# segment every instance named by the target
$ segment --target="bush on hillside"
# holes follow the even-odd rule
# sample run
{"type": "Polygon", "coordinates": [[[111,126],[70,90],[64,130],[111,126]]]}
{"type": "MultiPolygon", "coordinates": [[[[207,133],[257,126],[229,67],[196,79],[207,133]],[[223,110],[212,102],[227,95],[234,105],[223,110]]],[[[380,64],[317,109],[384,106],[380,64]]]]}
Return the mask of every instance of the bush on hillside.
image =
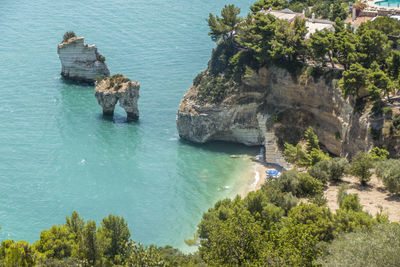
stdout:
{"type": "Polygon", "coordinates": [[[386,150],[382,148],[376,147],[374,147],[369,153],[370,156],[373,161],[379,161],[386,160],[388,157],[390,153],[386,150]]]}
{"type": "Polygon", "coordinates": [[[269,202],[281,208],[285,211],[285,215],[292,207],[297,206],[298,200],[291,192],[284,192],[280,189],[281,185],[277,181],[273,181],[266,184],[262,187],[262,192],[266,195],[269,200],[269,202]]]}
{"type": "Polygon", "coordinates": [[[291,171],[287,171],[283,172],[279,179],[277,180],[279,183],[282,191],[285,192],[290,192],[295,195],[298,195],[299,191],[299,187],[298,172],[294,170],[289,170],[291,171]]]}
{"type": "Polygon", "coordinates": [[[359,201],[359,198],[357,194],[350,194],[343,198],[343,199],[341,202],[340,208],[347,210],[352,210],[357,212],[358,211],[362,211],[362,207],[359,201]]]}
{"type": "Polygon", "coordinates": [[[298,183],[299,181],[298,190],[298,196],[303,197],[312,197],[321,194],[323,191],[323,184],[322,182],[306,173],[300,173],[298,176],[298,183]]]}
{"type": "Polygon", "coordinates": [[[398,266],[400,261],[400,232],[400,224],[381,224],[376,226],[370,231],[364,230],[346,234],[342,234],[331,243],[326,245],[323,250],[324,252],[315,263],[324,266],[398,266]]]}
{"type": "Polygon", "coordinates": [[[375,171],[379,179],[380,178],[381,179],[383,183],[390,193],[392,193],[396,194],[400,193],[400,161],[398,160],[390,159],[378,163],[375,171]]]}
{"type": "Polygon", "coordinates": [[[348,188],[348,184],[344,183],[340,184],[338,191],[337,198],[337,202],[340,208],[342,205],[343,201],[349,194],[347,192],[348,188]]]}
{"type": "Polygon", "coordinates": [[[361,211],[356,211],[349,209],[338,209],[334,218],[334,222],[335,228],[336,233],[345,232],[352,232],[359,229],[370,229],[376,222],[373,217],[365,212],[361,211]]]}
{"type": "Polygon", "coordinates": [[[338,181],[343,177],[345,169],[348,164],[348,161],[344,158],[332,158],[330,159],[326,159],[319,162],[310,169],[308,171],[309,174],[313,177],[319,180],[323,183],[325,184],[329,181],[338,181]]]}
{"type": "Polygon", "coordinates": [[[64,34],[63,38],[63,42],[66,42],[70,39],[77,36],[76,35],[73,31],[68,31],[64,34]]]}
{"type": "Polygon", "coordinates": [[[371,174],[370,170],[373,166],[373,162],[370,155],[368,153],[360,152],[355,155],[349,167],[349,173],[353,175],[358,178],[361,184],[362,185],[366,185],[370,180],[372,174],[371,174]]]}

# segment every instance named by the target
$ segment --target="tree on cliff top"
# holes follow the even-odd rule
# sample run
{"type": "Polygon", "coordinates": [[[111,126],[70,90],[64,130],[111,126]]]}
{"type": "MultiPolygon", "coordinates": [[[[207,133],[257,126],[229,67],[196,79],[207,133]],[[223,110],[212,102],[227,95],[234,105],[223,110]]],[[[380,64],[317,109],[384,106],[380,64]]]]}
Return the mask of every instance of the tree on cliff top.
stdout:
{"type": "Polygon", "coordinates": [[[217,41],[221,38],[225,39],[226,37],[230,37],[230,33],[236,29],[237,25],[241,22],[242,18],[238,16],[240,12],[240,8],[238,8],[233,5],[225,5],[221,12],[221,18],[217,15],[215,16],[210,13],[207,21],[210,28],[209,37],[210,35],[213,41],[217,41]]]}
{"type": "Polygon", "coordinates": [[[64,34],[63,38],[63,42],[66,42],[70,39],[77,36],[76,35],[73,31],[68,31],[64,34]]]}

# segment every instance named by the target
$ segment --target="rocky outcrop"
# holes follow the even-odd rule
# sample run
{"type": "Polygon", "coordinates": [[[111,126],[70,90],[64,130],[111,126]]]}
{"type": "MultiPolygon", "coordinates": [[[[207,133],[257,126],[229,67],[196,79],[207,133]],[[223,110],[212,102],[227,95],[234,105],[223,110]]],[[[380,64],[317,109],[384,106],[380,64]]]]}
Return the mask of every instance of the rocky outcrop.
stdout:
{"type": "MultiPolygon", "coordinates": [[[[224,97],[223,101],[217,104],[202,101],[199,93],[201,84],[192,86],[183,98],[180,104],[177,117],[177,126],[179,134],[182,138],[201,143],[213,140],[231,141],[251,145],[263,145],[267,143],[281,146],[283,141],[297,142],[306,128],[311,125],[316,132],[322,145],[331,153],[343,156],[351,156],[360,151],[366,151],[372,147],[373,141],[368,131],[373,123],[370,115],[354,112],[353,103],[343,98],[340,90],[335,86],[336,82],[335,77],[337,73],[333,70],[326,70],[319,73],[308,74],[307,70],[298,74],[294,74],[283,68],[273,65],[259,69],[248,77],[243,79],[241,84],[229,89],[229,93],[224,97]],[[272,139],[271,134],[275,135],[276,141],[272,139]]],[[[206,70],[205,76],[209,75],[206,70]]]]}
{"type": "Polygon", "coordinates": [[[139,94],[139,90],[140,86],[138,82],[133,82],[129,79],[122,75],[117,74],[110,77],[104,79],[98,83],[95,89],[95,96],[97,99],[99,104],[103,109],[103,115],[108,116],[112,116],[114,113],[115,106],[119,100],[120,106],[127,112],[127,121],[134,121],[138,120],[139,116],[138,104],[139,94]]]}
{"type": "Polygon", "coordinates": [[[57,50],[62,66],[61,75],[66,79],[77,81],[90,83],[92,84],[99,78],[109,77],[110,73],[105,62],[104,63],[105,58],[99,53],[95,45],[89,45],[84,43],[84,37],[73,37],[66,41],[59,44],[57,50]]]}

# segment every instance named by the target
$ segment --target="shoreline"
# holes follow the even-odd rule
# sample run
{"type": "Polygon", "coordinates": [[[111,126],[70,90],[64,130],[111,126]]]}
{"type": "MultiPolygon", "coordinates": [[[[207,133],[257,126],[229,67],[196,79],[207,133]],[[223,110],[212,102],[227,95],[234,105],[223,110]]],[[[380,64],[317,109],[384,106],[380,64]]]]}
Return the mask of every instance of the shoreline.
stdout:
{"type": "Polygon", "coordinates": [[[238,195],[242,198],[246,197],[250,192],[256,191],[262,187],[262,186],[266,181],[266,176],[265,171],[269,168],[265,165],[258,161],[252,156],[250,159],[251,163],[249,168],[243,178],[241,179],[239,187],[236,193],[236,195],[238,195]]]}
{"type": "Polygon", "coordinates": [[[240,195],[242,199],[247,196],[251,192],[259,190],[267,180],[266,177],[266,171],[271,169],[275,169],[282,173],[285,170],[281,166],[274,164],[263,163],[257,160],[255,156],[250,156],[249,158],[250,162],[251,160],[249,169],[247,171],[245,176],[240,183],[242,185],[237,189],[236,195],[240,195]]]}

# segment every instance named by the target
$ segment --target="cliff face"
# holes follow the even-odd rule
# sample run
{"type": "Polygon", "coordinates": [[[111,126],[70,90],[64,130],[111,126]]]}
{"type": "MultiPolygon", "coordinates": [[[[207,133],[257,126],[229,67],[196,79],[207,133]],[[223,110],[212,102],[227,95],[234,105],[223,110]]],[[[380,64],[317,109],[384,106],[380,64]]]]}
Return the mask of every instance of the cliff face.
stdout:
{"type": "Polygon", "coordinates": [[[334,71],[330,70],[318,74],[304,74],[295,75],[287,70],[276,66],[262,68],[243,80],[241,84],[227,94],[219,104],[205,103],[199,99],[199,86],[192,86],[181,101],[177,117],[177,128],[181,137],[195,142],[203,143],[212,140],[232,141],[249,145],[261,145],[266,144],[266,150],[273,154],[271,161],[277,163],[282,159],[277,146],[284,141],[297,142],[306,128],[311,125],[316,132],[322,145],[331,153],[343,156],[351,156],[360,151],[366,151],[372,147],[373,141],[368,130],[375,121],[367,114],[362,115],[354,111],[352,103],[341,96],[341,91],[335,86],[334,71]]]}
{"type": "Polygon", "coordinates": [[[133,82],[129,79],[122,75],[117,74],[107,78],[98,83],[95,89],[95,96],[98,101],[99,105],[103,107],[103,115],[112,116],[114,113],[115,106],[119,100],[120,106],[126,111],[127,115],[127,120],[129,121],[133,120],[134,121],[138,120],[139,116],[138,104],[139,94],[139,90],[140,86],[138,82],[133,82]]]}
{"type": "Polygon", "coordinates": [[[94,83],[98,77],[106,77],[110,75],[110,73],[101,55],[99,54],[95,45],[88,45],[84,43],[84,37],[73,37],[66,42],[60,43],[57,50],[62,66],[61,74],[64,78],[72,80],[90,83],[94,83]]]}

